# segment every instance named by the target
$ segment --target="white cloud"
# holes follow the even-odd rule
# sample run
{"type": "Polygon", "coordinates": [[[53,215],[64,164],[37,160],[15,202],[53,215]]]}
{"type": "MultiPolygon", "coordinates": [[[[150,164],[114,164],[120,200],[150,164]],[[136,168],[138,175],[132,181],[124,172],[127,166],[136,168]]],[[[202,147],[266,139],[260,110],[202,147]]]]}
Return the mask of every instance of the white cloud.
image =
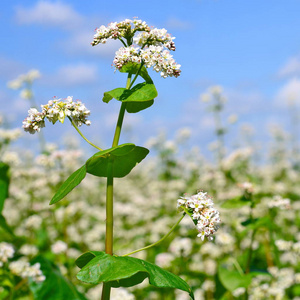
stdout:
{"type": "Polygon", "coordinates": [[[287,101],[295,101],[300,102],[300,79],[296,77],[287,82],[278,92],[276,97],[276,101],[279,106],[287,106],[285,105],[289,102],[287,101]]]}
{"type": "Polygon", "coordinates": [[[69,5],[59,2],[42,1],[38,1],[34,6],[29,8],[25,8],[20,6],[16,8],[16,19],[18,23],[23,24],[40,24],[45,25],[50,27],[54,26],[61,27],[61,26],[68,29],[72,29],[75,25],[77,27],[83,22],[83,17],[79,14],[69,5]]]}
{"type": "Polygon", "coordinates": [[[299,57],[294,57],[290,58],[284,66],[279,70],[278,75],[280,77],[284,77],[291,76],[300,75],[300,57],[298,56],[299,57]]]}
{"type": "Polygon", "coordinates": [[[55,74],[51,76],[47,76],[44,81],[49,85],[53,85],[65,87],[68,86],[75,86],[91,84],[98,80],[97,67],[93,65],[89,64],[85,64],[81,63],[82,64],[72,65],[62,66],[55,74]]]}

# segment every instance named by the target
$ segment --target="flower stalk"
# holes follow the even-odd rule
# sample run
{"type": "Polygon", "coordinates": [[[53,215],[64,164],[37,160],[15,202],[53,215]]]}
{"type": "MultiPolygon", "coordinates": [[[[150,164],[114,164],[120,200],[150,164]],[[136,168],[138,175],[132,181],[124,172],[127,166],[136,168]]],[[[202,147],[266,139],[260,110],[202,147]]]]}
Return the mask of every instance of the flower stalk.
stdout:
{"type": "Polygon", "coordinates": [[[183,213],[183,214],[180,219],[176,222],[168,233],[162,238],[158,241],[154,243],[144,247],[131,252],[121,256],[124,256],[122,257],[128,256],[141,251],[151,248],[155,246],[156,246],[162,242],[172,233],[182,220],[184,217],[186,213],[183,213]]]}

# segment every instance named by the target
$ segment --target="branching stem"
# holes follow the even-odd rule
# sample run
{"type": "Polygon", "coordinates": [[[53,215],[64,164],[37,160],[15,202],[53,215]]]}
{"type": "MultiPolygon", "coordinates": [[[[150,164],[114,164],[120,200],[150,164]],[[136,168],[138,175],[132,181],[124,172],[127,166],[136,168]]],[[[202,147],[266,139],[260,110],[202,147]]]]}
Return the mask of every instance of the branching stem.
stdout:
{"type": "Polygon", "coordinates": [[[101,151],[103,151],[103,149],[102,149],[91,142],[87,139],[79,129],[78,127],[72,119],[68,116],[68,118],[73,126],[76,130],[86,142],[87,142],[92,146],[97,149],[101,151]]]}

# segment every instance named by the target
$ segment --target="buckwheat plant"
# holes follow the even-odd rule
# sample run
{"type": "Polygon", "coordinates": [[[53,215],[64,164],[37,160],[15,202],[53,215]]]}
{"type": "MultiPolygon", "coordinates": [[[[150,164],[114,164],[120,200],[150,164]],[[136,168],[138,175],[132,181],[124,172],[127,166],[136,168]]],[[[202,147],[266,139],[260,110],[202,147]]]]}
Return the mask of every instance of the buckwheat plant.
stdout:
{"type": "Polygon", "coordinates": [[[81,269],[77,275],[78,280],[95,285],[103,282],[101,300],[109,300],[111,288],[135,286],[148,277],[150,285],[158,287],[178,288],[189,293],[190,297],[194,298],[192,290],[183,279],[148,262],[129,256],[130,255],[157,245],[167,238],[183,218],[185,214],[189,214],[197,227],[202,241],[206,235],[210,240],[217,229],[220,222],[218,211],[214,207],[211,198],[202,192],[190,197],[184,196],[178,202],[179,208],[184,212],[179,220],[163,238],[155,243],[121,256],[113,254],[113,226],[114,222],[113,207],[113,195],[114,179],[126,176],[139,163],[147,156],[149,149],[129,143],[118,145],[125,113],[136,113],[153,105],[157,92],[154,84],[146,69],[152,68],[164,78],[181,76],[180,66],[173,58],[170,51],[175,51],[174,38],[164,29],[150,28],[144,21],[127,19],[123,21],[111,23],[107,26],[100,26],[96,31],[92,42],[92,46],[103,44],[109,39],[119,40],[123,46],[116,52],[113,62],[116,71],[127,74],[127,80],[126,87],[121,87],[105,92],[102,101],[107,103],[113,99],[118,100],[121,104],[111,148],[105,149],[95,145],[84,136],[79,129],[82,124],[88,125],[92,124],[88,119],[90,112],[81,102],[70,97],[50,100],[46,105],[41,105],[41,112],[34,108],[30,109],[28,117],[24,120],[23,125],[24,130],[32,134],[39,132],[47,120],[54,124],[58,121],[63,123],[67,118],[80,135],[92,146],[98,150],[85,164],[71,175],[60,187],[49,204],[54,204],[61,200],[84,179],[87,173],[100,177],[107,177],[106,202],[106,228],[105,251],[89,251],[80,256],[76,261],[77,266],[81,269]],[[139,76],[143,81],[142,83],[134,84],[139,76]]]}

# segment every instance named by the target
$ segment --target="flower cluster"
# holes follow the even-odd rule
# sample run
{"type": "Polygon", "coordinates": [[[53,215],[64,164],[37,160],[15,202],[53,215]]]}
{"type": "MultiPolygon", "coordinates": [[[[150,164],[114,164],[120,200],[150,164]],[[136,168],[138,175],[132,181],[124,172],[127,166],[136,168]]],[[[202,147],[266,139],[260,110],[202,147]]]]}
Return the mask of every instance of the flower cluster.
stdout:
{"type": "Polygon", "coordinates": [[[72,120],[77,126],[81,126],[83,124],[89,125],[92,123],[86,118],[90,115],[90,111],[79,101],[73,101],[72,97],[69,96],[65,101],[61,101],[61,99],[57,99],[51,100],[45,105],[41,105],[43,111],[39,112],[36,108],[31,108],[28,112],[28,116],[23,122],[23,126],[24,130],[32,134],[40,131],[40,128],[45,127],[45,117],[54,124],[59,120],[62,124],[66,116],[72,119],[72,120]]]}
{"type": "Polygon", "coordinates": [[[98,28],[96,28],[93,43],[92,41],[92,46],[94,46],[100,43],[105,44],[108,38],[109,39],[117,39],[122,38],[122,37],[126,39],[132,37],[136,31],[144,31],[149,32],[150,30],[149,26],[144,21],[140,20],[135,20],[125,19],[125,20],[118,23],[117,22],[113,22],[106,26],[103,25],[98,28]],[[132,26],[133,24],[133,28],[132,30],[132,26]]]}
{"type": "Polygon", "coordinates": [[[281,196],[277,195],[275,196],[274,196],[272,200],[268,202],[268,207],[271,208],[289,209],[291,208],[290,201],[290,199],[286,198],[282,198],[281,196]]]}
{"type": "Polygon", "coordinates": [[[147,68],[153,67],[156,72],[161,72],[161,77],[165,78],[169,76],[172,77],[172,76],[177,77],[180,75],[181,71],[180,69],[181,65],[177,64],[173,57],[168,50],[163,50],[163,46],[156,46],[152,45],[147,48],[143,49],[138,48],[133,46],[120,48],[116,53],[113,63],[117,69],[121,69],[126,63],[130,62],[139,63],[143,62],[147,68]]]}
{"type": "Polygon", "coordinates": [[[172,37],[168,32],[167,34],[167,30],[163,28],[164,29],[153,28],[155,29],[152,29],[148,32],[142,32],[140,33],[133,39],[135,43],[142,47],[144,47],[144,45],[148,45],[148,46],[152,45],[156,46],[160,46],[162,45],[170,50],[175,51],[176,47],[175,48],[175,44],[173,41],[176,37],[172,37]]]}
{"type": "Polygon", "coordinates": [[[126,64],[130,62],[137,63],[143,63],[148,68],[152,67],[155,71],[160,73],[163,78],[170,76],[178,77],[181,71],[180,69],[181,65],[177,64],[168,50],[175,51],[176,47],[174,41],[175,37],[173,37],[168,33],[166,29],[150,29],[146,23],[140,20],[129,20],[127,19],[119,23],[110,23],[107,27],[103,26],[99,27],[96,31],[92,45],[96,45],[100,43],[105,43],[108,38],[113,39],[120,39],[123,43],[125,47],[120,48],[116,53],[113,63],[118,71],[126,64]],[[138,30],[139,32],[135,38],[134,35],[138,30]],[[132,45],[132,41],[137,45],[132,45]],[[126,41],[122,40],[123,37],[126,41]]]}
{"type": "Polygon", "coordinates": [[[30,277],[33,281],[37,282],[41,282],[45,280],[46,278],[40,269],[40,265],[41,264],[37,263],[33,265],[30,265],[29,262],[24,259],[19,259],[19,260],[11,262],[9,266],[10,271],[15,275],[19,276],[23,278],[28,278],[30,277]]]}
{"type": "Polygon", "coordinates": [[[13,257],[14,253],[15,252],[13,247],[10,244],[3,242],[1,243],[0,244],[0,267],[5,263],[9,260],[8,259],[13,257]]]}
{"type": "Polygon", "coordinates": [[[180,69],[181,65],[177,64],[168,50],[163,50],[163,46],[152,46],[152,45],[145,49],[146,50],[141,50],[141,56],[143,60],[143,61],[148,68],[153,66],[153,69],[157,72],[161,72],[161,75],[164,79],[168,76],[172,76],[177,77],[180,75],[181,71],[180,69]]]}
{"type": "Polygon", "coordinates": [[[177,206],[180,211],[184,211],[191,216],[199,232],[197,236],[204,240],[205,236],[210,240],[212,240],[212,235],[218,230],[220,222],[221,222],[218,210],[214,208],[214,204],[211,198],[206,194],[208,193],[200,192],[196,194],[191,196],[184,196],[177,200],[177,206]]]}

